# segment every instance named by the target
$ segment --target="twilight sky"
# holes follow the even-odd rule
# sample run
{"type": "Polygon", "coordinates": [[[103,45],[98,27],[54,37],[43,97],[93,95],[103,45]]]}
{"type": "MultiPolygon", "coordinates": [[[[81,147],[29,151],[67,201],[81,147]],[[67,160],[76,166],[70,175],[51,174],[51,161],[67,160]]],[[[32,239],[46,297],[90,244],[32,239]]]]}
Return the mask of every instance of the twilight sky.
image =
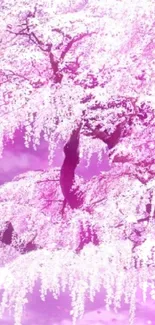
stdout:
{"type": "MultiPolygon", "coordinates": [[[[48,156],[47,144],[43,141],[37,151],[35,151],[31,148],[27,149],[24,146],[21,132],[17,132],[14,144],[8,143],[5,148],[3,157],[0,161],[0,184],[11,180],[16,175],[29,170],[47,169],[48,167],[47,155],[48,156]]],[[[39,297],[39,285],[37,285],[32,295],[29,296],[29,303],[26,308],[23,318],[23,325],[71,325],[71,319],[69,315],[69,310],[70,302],[68,293],[62,295],[57,301],[52,298],[50,294],[47,297],[46,301],[42,302],[39,297]]],[[[122,305],[120,313],[116,314],[112,311],[107,311],[104,307],[104,299],[105,295],[102,291],[96,298],[94,303],[87,301],[86,306],[86,312],[83,318],[77,322],[77,325],[128,325],[128,306],[122,305]]],[[[142,299],[140,294],[137,295],[137,316],[135,325],[155,325],[155,305],[149,298],[146,304],[142,303],[142,299]]],[[[103,163],[98,166],[96,157],[94,156],[88,169],[86,169],[84,161],[81,162],[77,170],[78,174],[88,179],[97,174],[102,170],[108,170],[108,162],[106,156],[103,163]]],[[[63,159],[62,147],[57,149],[54,166],[61,166],[63,159]]],[[[0,323],[0,325],[13,325],[13,317],[7,313],[6,313],[0,323]]]]}

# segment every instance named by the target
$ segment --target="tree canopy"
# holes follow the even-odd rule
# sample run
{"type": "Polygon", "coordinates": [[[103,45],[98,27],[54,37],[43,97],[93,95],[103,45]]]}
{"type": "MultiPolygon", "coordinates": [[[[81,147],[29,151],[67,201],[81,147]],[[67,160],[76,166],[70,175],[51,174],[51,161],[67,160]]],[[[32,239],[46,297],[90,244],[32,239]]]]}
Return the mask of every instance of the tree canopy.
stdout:
{"type": "Polygon", "coordinates": [[[25,127],[25,142],[27,146],[32,139],[35,146],[40,142],[41,131],[49,142],[50,159],[52,159],[54,148],[60,139],[68,140],[68,129],[73,130],[77,121],[83,119],[83,126],[81,132],[82,153],[93,152],[95,146],[97,151],[102,150],[100,146],[85,138],[90,131],[90,121],[93,121],[100,132],[100,136],[95,133],[96,138],[101,137],[101,130],[109,133],[114,131],[117,124],[122,123],[128,124],[134,114],[134,128],[139,129],[139,119],[145,118],[144,113],[147,104],[154,107],[154,8],[153,1],[149,0],[139,4],[138,0],[128,1],[84,1],[57,1],[35,1],[31,4],[26,1],[15,1],[11,2],[3,0],[1,14],[1,55],[0,72],[1,94],[1,111],[0,115],[1,127],[1,151],[3,144],[3,138],[12,137],[16,128],[25,127]],[[12,14],[12,5],[15,9],[12,14]]]}

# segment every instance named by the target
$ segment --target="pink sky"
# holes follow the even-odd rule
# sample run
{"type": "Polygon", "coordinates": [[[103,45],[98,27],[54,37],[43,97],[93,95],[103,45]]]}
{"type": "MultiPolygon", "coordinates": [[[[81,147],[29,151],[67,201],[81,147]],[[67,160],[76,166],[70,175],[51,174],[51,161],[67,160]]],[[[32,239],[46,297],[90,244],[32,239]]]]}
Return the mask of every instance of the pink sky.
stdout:
{"type": "MultiPolygon", "coordinates": [[[[39,297],[39,285],[37,285],[32,295],[29,295],[29,303],[26,307],[23,317],[23,325],[72,325],[71,319],[69,313],[70,301],[68,293],[62,294],[58,300],[54,300],[50,294],[47,295],[47,299],[43,303],[39,297]]],[[[77,325],[128,325],[128,305],[122,305],[121,311],[117,314],[112,311],[107,311],[104,307],[104,292],[100,292],[96,297],[94,303],[87,301],[86,306],[86,311],[84,317],[80,320],[77,321],[77,325]]],[[[155,325],[155,319],[154,315],[155,305],[148,299],[147,303],[142,303],[140,293],[137,298],[137,311],[136,316],[135,325],[155,325]]],[[[0,322],[0,325],[13,325],[13,317],[6,313],[4,317],[0,322]]]]}

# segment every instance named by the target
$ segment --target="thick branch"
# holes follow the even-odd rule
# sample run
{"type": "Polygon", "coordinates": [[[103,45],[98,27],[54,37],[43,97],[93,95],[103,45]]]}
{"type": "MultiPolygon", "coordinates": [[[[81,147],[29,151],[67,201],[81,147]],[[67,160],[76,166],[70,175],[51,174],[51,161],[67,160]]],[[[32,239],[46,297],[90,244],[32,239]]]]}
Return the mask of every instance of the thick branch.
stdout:
{"type": "Polygon", "coordinates": [[[79,163],[79,140],[80,134],[81,124],[76,128],[78,129],[73,130],[73,131],[69,140],[64,147],[65,158],[63,164],[61,168],[60,177],[60,183],[63,195],[68,204],[73,208],[77,208],[81,203],[78,198],[77,191],[77,189],[73,189],[74,182],[75,178],[75,170],[77,166],[79,163]]]}
{"type": "Polygon", "coordinates": [[[90,136],[92,136],[94,138],[99,139],[108,145],[108,148],[111,149],[116,146],[119,141],[120,140],[123,129],[123,124],[121,123],[117,125],[115,130],[114,132],[110,134],[105,130],[103,131],[98,128],[94,129],[89,125],[89,121],[87,124],[88,130],[89,131],[85,133],[85,135],[90,136]]]}
{"type": "Polygon", "coordinates": [[[61,82],[63,75],[60,73],[59,68],[59,61],[55,59],[53,54],[51,50],[52,48],[52,44],[49,44],[47,50],[47,51],[49,54],[50,63],[53,71],[54,77],[54,82],[57,83],[61,83],[61,82]]]}
{"type": "Polygon", "coordinates": [[[76,42],[81,40],[85,37],[90,36],[94,33],[84,33],[82,34],[81,34],[75,37],[70,41],[68,43],[65,48],[62,52],[60,58],[61,61],[63,61],[66,55],[69,51],[75,42],[76,44],[76,42]]]}

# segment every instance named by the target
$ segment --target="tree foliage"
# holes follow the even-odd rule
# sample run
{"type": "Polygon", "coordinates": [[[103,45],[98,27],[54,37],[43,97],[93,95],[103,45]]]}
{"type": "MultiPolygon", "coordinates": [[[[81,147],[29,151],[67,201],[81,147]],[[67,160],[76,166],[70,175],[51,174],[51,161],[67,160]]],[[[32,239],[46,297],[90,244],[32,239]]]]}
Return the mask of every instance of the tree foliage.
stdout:
{"type": "MultiPolygon", "coordinates": [[[[55,1],[48,0],[45,4],[43,0],[30,4],[26,1],[15,1],[11,3],[4,0],[2,6],[1,18],[2,22],[1,39],[1,64],[0,68],[1,84],[1,151],[2,147],[2,138],[13,137],[16,127],[25,127],[25,142],[27,146],[32,139],[35,147],[39,142],[42,130],[49,143],[50,158],[52,159],[54,148],[60,139],[68,140],[68,129],[72,130],[79,119],[83,119],[83,126],[81,131],[82,153],[86,153],[88,149],[87,141],[85,138],[89,130],[91,120],[95,121],[100,131],[106,131],[106,135],[114,131],[119,123],[129,124],[131,111],[137,116],[141,109],[144,113],[145,107],[141,108],[141,104],[148,103],[154,105],[154,54],[154,35],[153,2],[149,0],[142,4],[135,0],[129,4],[128,0],[122,1],[118,0],[114,3],[110,1],[55,1]],[[14,13],[10,12],[14,5],[14,13]]],[[[89,141],[89,153],[93,152],[93,144],[89,141]]],[[[96,150],[101,150],[101,147],[96,145],[96,150]]]]}
{"type": "Polygon", "coordinates": [[[103,285],[107,291],[106,305],[114,304],[115,308],[119,308],[123,294],[126,302],[130,302],[130,322],[134,319],[136,290],[139,285],[146,295],[146,282],[152,287],[154,286],[155,190],[155,147],[154,50],[155,25],[154,20],[154,3],[150,0],[141,3],[137,0],[96,1],[88,0],[63,1],[59,0],[38,0],[31,3],[25,0],[12,1],[2,0],[1,4],[0,63],[0,146],[1,155],[7,139],[13,139],[16,129],[24,129],[26,147],[32,142],[35,149],[40,142],[42,134],[49,145],[49,160],[51,164],[57,144],[62,140],[66,142],[64,149],[65,157],[61,170],[51,168],[47,171],[28,172],[15,178],[12,182],[2,185],[0,189],[0,209],[2,218],[0,222],[1,252],[1,271],[6,270],[1,312],[10,304],[15,308],[15,325],[19,325],[23,306],[26,301],[26,293],[32,289],[36,280],[40,278],[42,282],[41,292],[43,299],[48,289],[56,296],[68,286],[72,296],[73,321],[84,312],[84,302],[86,293],[92,298],[103,285]],[[108,154],[111,167],[108,172],[104,172],[87,182],[76,175],[76,167],[80,159],[85,158],[89,161],[93,153],[97,151],[99,160],[105,150],[108,154]]]}

